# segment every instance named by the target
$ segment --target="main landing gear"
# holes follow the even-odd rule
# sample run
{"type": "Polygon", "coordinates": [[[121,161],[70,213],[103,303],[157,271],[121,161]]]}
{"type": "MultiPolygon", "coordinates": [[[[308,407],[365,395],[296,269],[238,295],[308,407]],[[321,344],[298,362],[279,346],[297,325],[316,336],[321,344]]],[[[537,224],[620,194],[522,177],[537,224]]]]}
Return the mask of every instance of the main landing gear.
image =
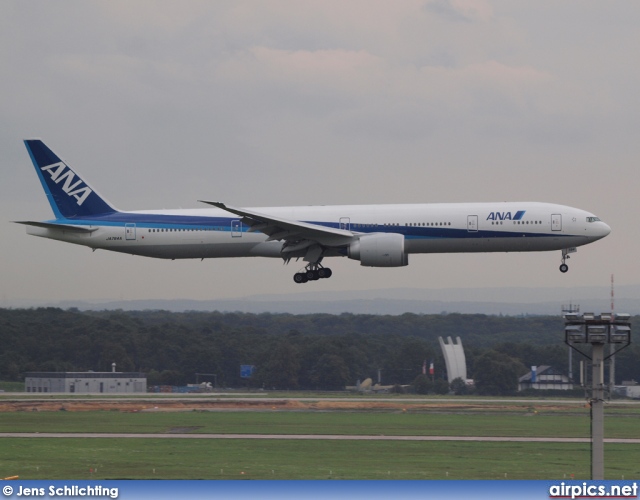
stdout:
{"type": "Polygon", "coordinates": [[[296,283],[305,283],[309,281],[314,281],[319,279],[330,278],[332,274],[331,269],[323,267],[319,264],[310,264],[306,266],[305,271],[294,274],[293,278],[296,283]]]}

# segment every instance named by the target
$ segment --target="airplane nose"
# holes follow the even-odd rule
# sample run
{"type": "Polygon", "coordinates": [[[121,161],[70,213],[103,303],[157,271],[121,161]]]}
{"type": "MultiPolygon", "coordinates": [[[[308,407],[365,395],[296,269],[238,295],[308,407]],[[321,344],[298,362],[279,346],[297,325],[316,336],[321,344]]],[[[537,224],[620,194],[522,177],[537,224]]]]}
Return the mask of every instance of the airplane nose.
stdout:
{"type": "Polygon", "coordinates": [[[610,234],[611,230],[610,226],[603,222],[599,223],[601,225],[598,236],[601,238],[603,238],[609,234],[610,234]]]}

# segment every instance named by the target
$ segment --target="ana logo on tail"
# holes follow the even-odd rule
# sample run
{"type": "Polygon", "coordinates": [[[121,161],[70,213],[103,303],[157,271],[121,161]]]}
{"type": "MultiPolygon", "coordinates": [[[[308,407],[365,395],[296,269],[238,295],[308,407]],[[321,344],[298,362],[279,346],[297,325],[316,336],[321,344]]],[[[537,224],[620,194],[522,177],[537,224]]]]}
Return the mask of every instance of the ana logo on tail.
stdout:
{"type": "Polygon", "coordinates": [[[58,162],[47,166],[41,167],[41,170],[48,173],[53,181],[58,184],[64,180],[64,184],[62,185],[62,189],[68,196],[73,197],[77,200],[77,203],[80,207],[83,203],[92,192],[92,191],[80,178],[74,183],[76,176],[76,174],[62,162],[58,162]]]}

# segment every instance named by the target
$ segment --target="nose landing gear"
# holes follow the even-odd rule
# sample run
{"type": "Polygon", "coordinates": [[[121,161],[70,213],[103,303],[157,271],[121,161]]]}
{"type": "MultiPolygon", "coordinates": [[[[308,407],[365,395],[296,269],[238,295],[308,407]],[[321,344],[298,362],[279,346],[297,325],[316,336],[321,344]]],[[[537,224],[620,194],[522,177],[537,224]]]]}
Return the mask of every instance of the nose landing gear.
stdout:
{"type": "Polygon", "coordinates": [[[569,268],[567,264],[566,265],[566,260],[570,258],[569,253],[573,253],[577,250],[574,248],[571,248],[567,249],[563,249],[562,252],[562,262],[559,268],[559,269],[562,273],[566,273],[567,272],[569,268]]]}

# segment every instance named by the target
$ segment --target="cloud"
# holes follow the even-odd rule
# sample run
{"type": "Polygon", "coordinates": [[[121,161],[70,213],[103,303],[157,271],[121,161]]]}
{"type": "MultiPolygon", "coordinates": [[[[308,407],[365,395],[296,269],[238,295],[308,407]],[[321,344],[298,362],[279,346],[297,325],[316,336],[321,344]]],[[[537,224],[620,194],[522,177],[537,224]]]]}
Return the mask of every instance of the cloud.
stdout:
{"type": "MultiPolygon", "coordinates": [[[[552,105],[546,103],[549,97],[559,93],[561,85],[552,74],[529,66],[514,66],[491,60],[458,67],[402,65],[366,51],[348,51],[344,50],[292,51],[261,47],[254,47],[211,68],[215,79],[229,88],[241,87],[249,94],[269,88],[271,96],[277,95],[278,102],[290,100],[302,109],[310,108],[320,115],[335,113],[335,119],[341,121],[348,114],[347,121],[369,122],[373,128],[389,132],[391,137],[398,137],[398,131],[412,128],[398,125],[402,123],[412,124],[414,115],[427,116],[449,123],[458,122],[465,113],[478,113],[486,119],[486,115],[530,117],[551,112],[555,114],[562,113],[563,104],[554,98],[552,105]],[[323,107],[314,107],[320,101],[323,107]],[[361,112],[360,118],[354,115],[361,112]]],[[[357,126],[354,130],[361,135],[368,127],[357,126]]],[[[411,132],[407,137],[422,137],[411,132]]]]}
{"type": "Polygon", "coordinates": [[[464,22],[487,21],[492,17],[493,13],[492,9],[489,3],[485,1],[471,0],[430,0],[425,5],[425,10],[435,14],[448,21],[453,22],[464,22]]]}

